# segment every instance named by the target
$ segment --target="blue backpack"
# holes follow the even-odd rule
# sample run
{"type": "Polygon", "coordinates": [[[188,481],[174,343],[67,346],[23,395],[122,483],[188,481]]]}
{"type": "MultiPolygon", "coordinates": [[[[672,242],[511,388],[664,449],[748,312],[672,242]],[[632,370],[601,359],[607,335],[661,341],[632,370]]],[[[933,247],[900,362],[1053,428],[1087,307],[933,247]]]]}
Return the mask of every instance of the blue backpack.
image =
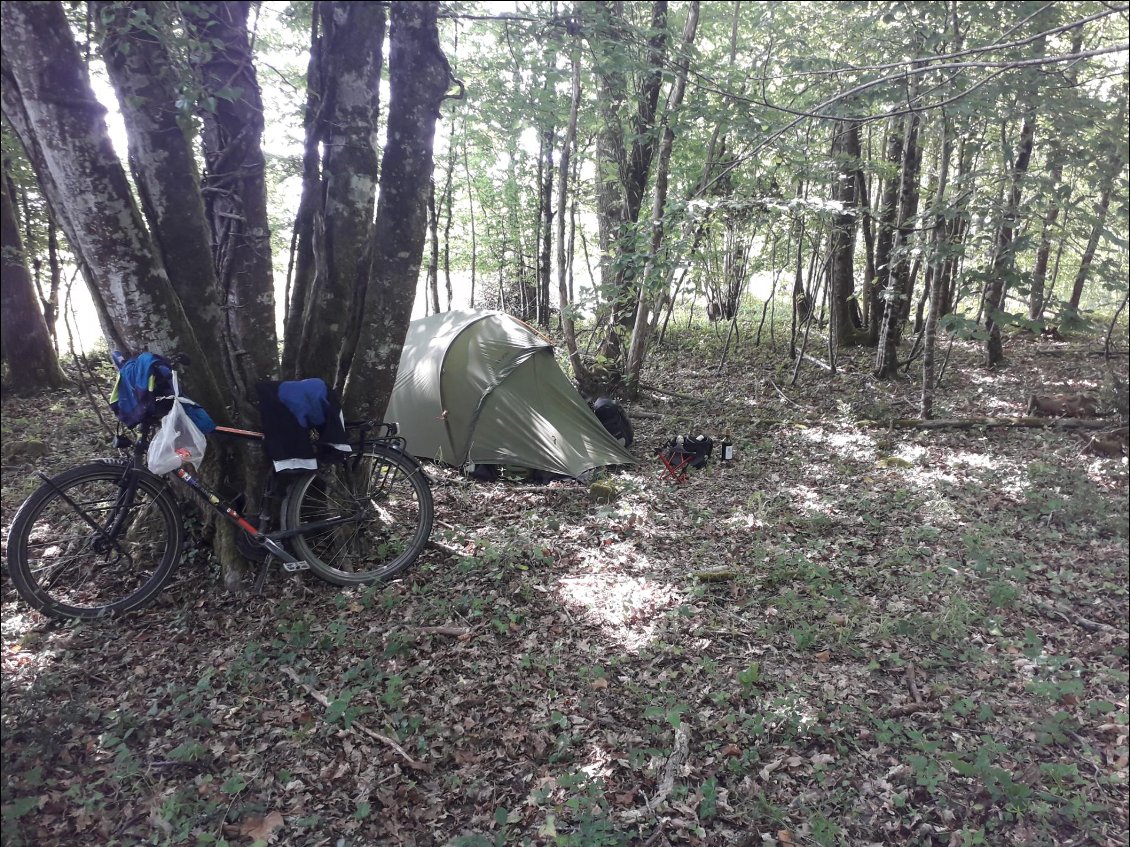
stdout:
{"type": "MultiPolygon", "coordinates": [[[[114,351],[112,358],[118,370],[118,377],[110,397],[110,407],[122,424],[130,429],[145,421],[153,422],[164,416],[172,407],[174,392],[172,379],[173,369],[168,359],[157,354],[145,352],[132,359],[126,359],[121,353],[114,351]]],[[[204,408],[181,396],[180,400],[190,418],[206,434],[215,429],[215,424],[204,408]]]]}

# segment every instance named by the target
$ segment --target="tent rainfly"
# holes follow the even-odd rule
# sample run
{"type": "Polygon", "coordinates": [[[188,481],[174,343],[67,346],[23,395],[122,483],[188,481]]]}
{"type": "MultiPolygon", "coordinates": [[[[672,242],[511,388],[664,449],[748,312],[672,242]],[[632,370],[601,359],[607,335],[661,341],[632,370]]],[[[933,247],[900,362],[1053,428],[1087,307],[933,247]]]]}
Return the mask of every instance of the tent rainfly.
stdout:
{"type": "Polygon", "coordinates": [[[397,422],[411,455],[460,467],[470,464],[521,466],[576,478],[593,469],[604,466],[635,464],[635,460],[608,432],[557,365],[551,343],[520,320],[501,312],[451,311],[415,320],[409,326],[386,419],[397,422]]]}

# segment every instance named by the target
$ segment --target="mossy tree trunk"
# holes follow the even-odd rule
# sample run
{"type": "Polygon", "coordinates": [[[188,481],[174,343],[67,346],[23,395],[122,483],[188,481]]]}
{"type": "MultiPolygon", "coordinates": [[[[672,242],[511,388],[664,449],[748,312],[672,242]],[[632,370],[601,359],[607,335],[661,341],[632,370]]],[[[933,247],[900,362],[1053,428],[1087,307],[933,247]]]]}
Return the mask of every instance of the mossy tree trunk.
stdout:
{"type": "Polygon", "coordinates": [[[360,325],[359,315],[371,271],[378,168],[377,141],[382,50],[387,19],[381,4],[330,2],[315,6],[309,77],[309,99],[306,117],[306,168],[298,227],[299,240],[293,293],[289,308],[283,358],[286,377],[320,376],[340,391],[355,352],[360,325]]]}
{"type": "Polygon", "coordinates": [[[450,68],[440,46],[437,27],[438,2],[394,2],[391,8],[389,71],[390,87],[387,140],[382,161],[375,228],[373,264],[365,295],[360,333],[345,385],[343,400],[347,415],[360,418],[378,418],[384,413],[393,387],[419,277],[427,224],[427,201],[432,173],[434,134],[440,107],[452,80],[450,68]]]}

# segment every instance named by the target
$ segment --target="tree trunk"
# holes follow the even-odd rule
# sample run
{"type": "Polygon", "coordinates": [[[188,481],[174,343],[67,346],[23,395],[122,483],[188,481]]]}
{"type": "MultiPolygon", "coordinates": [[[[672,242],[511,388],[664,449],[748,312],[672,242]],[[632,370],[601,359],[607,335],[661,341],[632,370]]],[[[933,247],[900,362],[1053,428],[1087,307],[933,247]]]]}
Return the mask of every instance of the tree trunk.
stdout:
{"type": "Polygon", "coordinates": [[[897,367],[897,350],[902,330],[903,301],[909,297],[913,279],[911,259],[908,246],[913,235],[919,200],[919,177],[921,162],[921,154],[918,142],[920,118],[918,113],[913,113],[907,122],[899,180],[898,225],[887,262],[888,272],[881,326],[874,369],[875,376],[881,378],[893,376],[897,367]]]}
{"type": "Polygon", "coordinates": [[[1012,174],[1010,191],[1001,224],[998,230],[989,279],[985,289],[983,307],[988,336],[985,343],[985,364],[990,368],[1003,361],[1003,348],[1000,322],[1007,291],[1008,278],[1015,261],[1013,244],[1019,221],[1022,184],[1030,162],[1033,149],[1036,117],[1034,108],[1028,108],[1023,119],[1016,157],[1011,169],[1012,174]]]}
{"type": "Polygon", "coordinates": [[[667,51],[667,0],[653,0],[650,35],[647,41],[647,65],[635,94],[635,114],[628,129],[620,121],[621,104],[630,91],[624,72],[628,36],[620,3],[602,0],[594,5],[597,36],[589,41],[596,55],[603,123],[597,141],[597,209],[601,249],[601,286],[611,307],[601,353],[613,360],[620,356],[619,327],[631,326],[638,295],[634,273],[635,233],[659,140],[655,122],[667,51]]]}
{"type": "Polygon", "coordinates": [[[656,278],[667,279],[663,266],[663,242],[669,166],[674,140],[672,125],[678,114],[685,91],[690,59],[689,55],[697,30],[700,6],[698,0],[692,0],[683,32],[681,50],[674,83],[662,122],[653,193],[650,239],[646,263],[639,286],[639,292],[634,324],[625,371],[625,380],[629,399],[636,399],[648,343],[651,335],[650,311],[657,296],[653,290],[656,278]]]}
{"type": "MultiPolygon", "coordinates": [[[[540,326],[549,328],[549,299],[550,281],[552,273],[551,258],[554,210],[553,205],[553,187],[554,175],[553,158],[554,128],[550,127],[543,132],[541,145],[542,171],[542,179],[539,187],[541,215],[538,228],[540,245],[538,267],[538,288],[537,321],[540,326]]],[[[558,213],[562,213],[562,207],[558,206],[558,213]]]]}
{"type": "Polygon", "coordinates": [[[205,207],[212,234],[212,251],[223,318],[223,331],[230,353],[227,372],[245,419],[257,422],[255,383],[278,375],[278,359],[270,231],[266,202],[265,164],[261,144],[264,123],[263,108],[247,29],[249,1],[230,2],[199,2],[182,5],[184,18],[202,50],[196,66],[202,82],[204,100],[197,104],[203,130],[203,148],[206,170],[203,185],[205,207]]]}
{"type": "Polygon", "coordinates": [[[0,341],[4,360],[8,365],[5,387],[16,392],[25,392],[46,388],[57,388],[67,382],[60,369],[51,337],[39,305],[32,277],[25,260],[15,208],[11,195],[9,178],[5,173],[0,179],[0,253],[3,257],[0,269],[0,341]]]}
{"type": "MultiPolygon", "coordinates": [[[[1054,196],[1042,221],[1040,241],[1037,251],[1029,298],[1028,318],[1034,321],[1042,319],[1046,303],[1046,282],[1052,242],[1052,233],[1055,229],[1060,211],[1059,198],[1054,196]]],[[[1058,159],[1053,163],[1051,171],[1052,192],[1057,192],[1061,186],[1063,166],[1062,162],[1058,159]]]]}
{"type": "Polygon", "coordinates": [[[1081,298],[1098,243],[1104,230],[1112,193],[1112,179],[1108,176],[1105,181],[1096,215],[1086,247],[1080,261],[1080,265],[1072,287],[1069,303],[1071,309],[1077,311],[1080,306],[1081,298]]]}
{"type": "Polygon", "coordinates": [[[94,96],[88,75],[60,3],[4,3],[1,10],[4,33],[4,110],[34,163],[56,219],[62,224],[72,248],[93,279],[92,291],[111,344],[130,354],[147,349],[161,353],[184,352],[198,362],[193,381],[193,395],[222,420],[226,399],[210,367],[210,354],[198,342],[131,195],[127,177],[111,146],[102,108],[94,96]]]}
{"type": "Polygon", "coordinates": [[[390,96],[387,139],[382,163],[372,273],[365,296],[360,337],[345,387],[344,404],[349,416],[357,418],[378,418],[383,414],[392,391],[418,279],[425,236],[427,191],[432,172],[435,123],[451,78],[449,66],[437,40],[437,2],[394,2],[391,7],[390,70],[390,96]]]}
{"type": "Polygon", "coordinates": [[[178,103],[182,88],[162,34],[171,31],[168,5],[154,2],[117,3],[100,0],[91,6],[101,37],[103,54],[128,133],[130,167],[147,222],[171,283],[202,346],[213,353],[212,363],[218,368],[225,358],[225,336],[212,258],[211,241],[192,143],[184,130],[178,103]]]}
{"type": "Polygon", "coordinates": [[[950,163],[952,155],[952,136],[949,118],[943,115],[942,122],[941,157],[939,168],[938,184],[934,199],[933,255],[931,259],[931,271],[928,275],[927,288],[929,306],[922,332],[923,354],[920,405],[920,418],[929,420],[933,414],[935,383],[935,353],[937,324],[941,305],[941,288],[943,281],[942,269],[945,261],[945,251],[947,228],[945,209],[950,163]]]}
{"type": "Polygon", "coordinates": [[[841,205],[833,217],[832,242],[830,246],[829,297],[831,306],[830,331],[836,347],[854,346],[861,339],[854,322],[851,306],[855,295],[854,274],[854,257],[857,220],[861,206],[857,192],[861,153],[858,121],[839,121],[833,132],[832,156],[839,166],[832,188],[832,199],[841,205]]]}
{"type": "MultiPolygon", "coordinates": [[[[1040,242],[1037,251],[1030,292],[1028,316],[1031,321],[1042,320],[1047,299],[1046,290],[1047,273],[1051,251],[1052,233],[1055,229],[1060,211],[1060,196],[1063,168],[1063,154],[1059,140],[1052,139],[1051,165],[1050,178],[1052,197],[1042,222],[1040,242]]],[[[1074,29],[1072,36],[1071,53],[1079,53],[1082,47],[1083,26],[1074,29]]],[[[1078,84],[1074,67],[1065,73],[1065,77],[1072,86],[1078,84]]]]}
{"type": "Polygon", "coordinates": [[[869,293],[867,311],[868,345],[878,346],[881,328],[886,310],[885,303],[891,275],[892,255],[898,223],[899,187],[904,158],[904,145],[906,134],[905,118],[899,117],[889,130],[885,160],[895,171],[883,182],[880,198],[878,229],[875,251],[875,279],[869,293]]]}
{"type": "MultiPolygon", "coordinates": [[[[583,393],[587,393],[590,377],[582,362],[577,344],[572,298],[567,276],[571,263],[566,243],[564,210],[568,201],[571,161],[575,144],[581,94],[581,51],[578,39],[575,35],[571,53],[572,64],[570,108],[568,120],[561,148],[557,187],[556,252],[558,295],[562,333],[573,375],[583,393]]],[[[581,9],[579,2],[574,6],[574,20],[580,16],[581,9]]]]}
{"type": "Polygon", "coordinates": [[[284,356],[288,376],[319,376],[341,391],[361,333],[361,307],[372,268],[373,226],[378,170],[377,140],[380,84],[386,16],[383,4],[335,2],[315,4],[316,23],[311,52],[312,92],[305,119],[307,142],[302,205],[296,225],[303,228],[292,296],[284,356]]]}
{"type": "MultiPolygon", "coordinates": [[[[1074,281],[1069,301],[1072,310],[1078,311],[1083,291],[1098,244],[1105,228],[1115,179],[1120,177],[1125,166],[1125,144],[1118,143],[1111,154],[1100,185],[1100,200],[1088,242],[1080,261],[1080,266],[1074,281]]],[[[1118,93],[1119,106],[1111,127],[1111,137],[1124,139],[1128,106],[1130,98],[1130,81],[1125,77],[1118,93]]]]}
{"type": "Polygon", "coordinates": [[[428,238],[430,248],[429,259],[426,275],[426,283],[425,312],[437,315],[440,311],[438,277],[439,277],[439,247],[438,224],[435,183],[434,178],[430,181],[427,204],[428,238]]]}

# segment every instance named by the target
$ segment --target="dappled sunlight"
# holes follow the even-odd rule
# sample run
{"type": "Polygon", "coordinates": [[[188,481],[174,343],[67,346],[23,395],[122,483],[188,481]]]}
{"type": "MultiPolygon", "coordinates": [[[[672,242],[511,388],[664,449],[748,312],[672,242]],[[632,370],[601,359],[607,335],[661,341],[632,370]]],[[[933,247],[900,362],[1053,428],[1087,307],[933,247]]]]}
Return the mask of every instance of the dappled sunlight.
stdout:
{"type": "Polygon", "coordinates": [[[818,720],[818,713],[806,698],[798,696],[786,696],[780,698],[768,699],[763,702],[761,712],[767,716],[767,723],[772,723],[781,726],[788,725],[795,726],[799,733],[803,733],[817,724],[818,720]]]}
{"type": "Polygon", "coordinates": [[[37,613],[29,611],[22,605],[12,610],[5,608],[2,651],[2,668],[6,694],[10,687],[24,689],[31,687],[37,680],[41,672],[56,661],[59,651],[45,645],[43,639],[36,636],[34,628],[42,625],[42,619],[37,613]]]}
{"type": "Polygon", "coordinates": [[[826,500],[824,496],[811,487],[804,485],[788,486],[782,489],[786,493],[792,495],[794,504],[798,510],[811,514],[822,514],[828,516],[836,514],[836,507],[826,500]]]}
{"type": "Polygon", "coordinates": [[[588,754],[585,758],[585,764],[581,766],[581,770],[591,779],[606,777],[612,773],[614,761],[613,755],[605,748],[596,744],[590,744],[588,754]]]}
{"type": "Polygon", "coordinates": [[[858,431],[830,430],[822,427],[813,427],[800,430],[797,434],[801,439],[824,446],[843,458],[863,462],[873,461],[876,455],[875,450],[874,440],[869,434],[858,431]]]}
{"type": "MultiPolygon", "coordinates": [[[[638,651],[652,639],[665,611],[684,601],[683,593],[666,584],[651,579],[624,574],[617,564],[628,561],[626,551],[598,550],[585,555],[581,562],[583,573],[564,577],[558,580],[554,592],[566,607],[583,613],[585,617],[601,626],[602,630],[629,651],[638,651]],[[608,552],[616,558],[609,560],[608,552]]],[[[614,545],[621,548],[629,545],[614,545]]]]}
{"type": "Polygon", "coordinates": [[[957,451],[950,454],[947,460],[947,464],[973,468],[991,469],[996,467],[1000,458],[983,453],[975,453],[964,451],[957,451]]]}

